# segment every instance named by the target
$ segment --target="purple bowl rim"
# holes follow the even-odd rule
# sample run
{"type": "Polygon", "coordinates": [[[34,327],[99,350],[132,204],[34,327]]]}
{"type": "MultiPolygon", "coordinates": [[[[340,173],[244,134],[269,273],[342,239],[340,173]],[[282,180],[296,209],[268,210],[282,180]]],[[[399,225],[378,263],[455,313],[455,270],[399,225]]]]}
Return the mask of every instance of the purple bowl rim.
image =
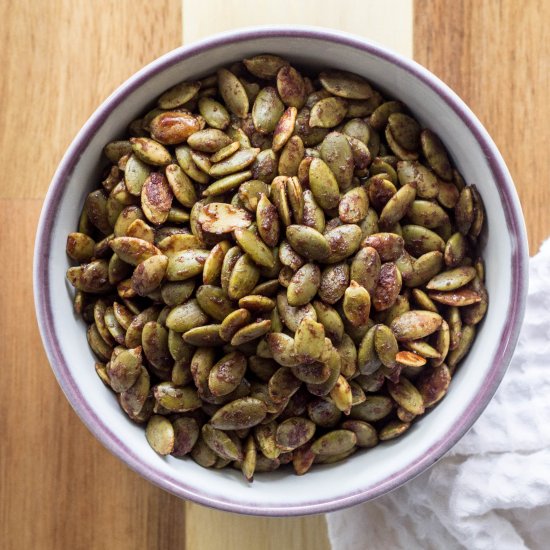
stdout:
{"type": "Polygon", "coordinates": [[[398,487],[423,472],[444,455],[466,433],[488,404],[506,371],[519,335],[525,308],[528,278],[528,258],[527,237],[519,200],[509,172],[496,146],[478,119],[457,95],[443,82],[421,65],[369,40],[350,34],[323,28],[298,26],[268,26],[242,29],[215,35],[190,45],[180,47],[155,60],[127,80],[104,101],[88,120],[71,143],[55,173],[44,202],[36,235],[34,261],[34,292],[36,315],[44,346],[52,369],[61,387],[72,406],[91,432],[114,454],[140,475],[172,494],[216,509],[243,514],[269,516],[295,516],[331,512],[376,498],[398,487]],[[315,39],[327,41],[359,50],[396,65],[414,76],[435,91],[462,120],[480,145],[498,185],[512,244],[511,281],[511,298],[507,314],[510,321],[501,333],[501,344],[485,379],[483,389],[473,398],[465,414],[446,435],[436,442],[418,459],[374,486],[338,497],[288,506],[253,505],[243,504],[224,497],[208,497],[162,471],[147,468],[133,451],[127,447],[91,409],[77,387],[61,351],[54,326],[48,275],[48,267],[56,205],[63,193],[68,179],[90,139],[111,113],[125,98],[153,76],[179,62],[213,48],[239,42],[272,37],[315,39]]]}

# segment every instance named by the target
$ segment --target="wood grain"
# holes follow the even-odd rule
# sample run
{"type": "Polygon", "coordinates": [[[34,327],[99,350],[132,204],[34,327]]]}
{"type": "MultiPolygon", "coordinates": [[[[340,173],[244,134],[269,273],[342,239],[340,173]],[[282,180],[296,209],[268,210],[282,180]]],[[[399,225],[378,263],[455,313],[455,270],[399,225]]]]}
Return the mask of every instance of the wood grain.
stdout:
{"type": "Polygon", "coordinates": [[[412,55],[412,20],[413,0],[339,0],[335,2],[331,0],[279,0],[275,2],[258,2],[258,0],[240,0],[236,3],[225,0],[182,0],[183,22],[183,43],[189,43],[214,33],[255,25],[305,25],[326,27],[357,34],[379,42],[409,57],[412,55]]]}
{"type": "Polygon", "coordinates": [[[142,65],[179,44],[181,33],[180,2],[160,0],[154,4],[124,0],[95,2],[55,0],[40,3],[0,2],[0,32],[5,42],[0,51],[1,80],[0,145],[2,180],[0,187],[0,257],[8,259],[0,272],[0,362],[3,378],[0,388],[0,431],[3,439],[0,448],[0,545],[3,550],[21,550],[30,548],[87,550],[185,547],[184,503],[140,478],[101,446],[79,420],[64,397],[48,365],[37,330],[32,296],[32,255],[37,222],[43,198],[56,165],[72,137],[97,105],[119,84],[142,65]],[[155,33],[155,25],[161,24],[163,33],[155,33]],[[164,17],[169,12],[175,19],[164,17]]]}
{"type": "Polygon", "coordinates": [[[0,187],[0,198],[40,198],[44,196],[56,166],[73,137],[97,106],[119,85],[137,70],[160,55],[181,44],[181,5],[179,0],[158,0],[152,2],[125,0],[103,0],[91,2],[84,0],[49,0],[44,2],[0,2],[0,26],[4,45],[0,50],[0,65],[3,74],[0,80],[0,95],[2,102],[0,121],[0,153],[9,162],[12,179],[0,187]]]}
{"type": "Polygon", "coordinates": [[[550,85],[550,46],[547,24],[550,19],[550,3],[546,0],[530,0],[519,2],[512,0],[465,0],[458,2],[443,0],[422,0],[415,3],[415,29],[414,56],[455,90],[475,112],[492,136],[507,163],[518,190],[528,228],[531,253],[535,253],[543,239],[550,233],[550,187],[547,180],[550,173],[550,156],[545,151],[550,139],[550,104],[548,100],[550,85]]]}

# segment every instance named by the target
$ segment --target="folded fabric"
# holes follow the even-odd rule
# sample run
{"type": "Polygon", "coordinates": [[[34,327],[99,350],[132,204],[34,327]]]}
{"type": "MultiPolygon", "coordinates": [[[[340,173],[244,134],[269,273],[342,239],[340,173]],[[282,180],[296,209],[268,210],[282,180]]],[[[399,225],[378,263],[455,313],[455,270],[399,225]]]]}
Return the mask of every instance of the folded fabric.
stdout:
{"type": "Polygon", "coordinates": [[[442,550],[466,549],[471,550],[536,550],[550,548],[550,240],[547,240],[537,255],[530,260],[530,280],[525,319],[515,353],[508,371],[492,401],[466,436],[441,460],[429,470],[400,488],[373,501],[326,516],[332,550],[442,550]]]}

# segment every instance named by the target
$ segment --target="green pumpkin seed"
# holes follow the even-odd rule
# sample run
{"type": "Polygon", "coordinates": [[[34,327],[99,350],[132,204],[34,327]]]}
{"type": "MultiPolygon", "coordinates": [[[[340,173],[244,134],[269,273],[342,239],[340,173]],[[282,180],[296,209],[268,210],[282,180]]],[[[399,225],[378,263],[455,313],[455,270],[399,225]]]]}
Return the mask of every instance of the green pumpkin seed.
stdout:
{"type": "Polygon", "coordinates": [[[273,133],[273,141],[272,148],[275,153],[281,150],[290,138],[294,130],[297,114],[298,112],[296,108],[291,106],[287,108],[279,118],[275,126],[273,133]]]}
{"type": "Polygon", "coordinates": [[[319,297],[326,303],[332,305],[340,300],[349,284],[350,276],[350,269],[347,263],[344,262],[326,266],[321,275],[319,288],[318,289],[319,297]]]}
{"type": "Polygon", "coordinates": [[[357,438],[356,445],[363,448],[370,448],[375,447],[378,443],[378,438],[377,433],[373,426],[367,422],[359,420],[347,420],[342,423],[342,428],[354,432],[357,438]]]}
{"type": "Polygon", "coordinates": [[[295,251],[299,251],[301,255],[311,260],[320,261],[327,259],[331,252],[328,240],[320,233],[311,227],[300,225],[289,225],[286,230],[286,236],[290,244],[295,251]]]}
{"type": "Polygon", "coordinates": [[[166,92],[159,97],[158,104],[161,109],[170,109],[182,106],[193,98],[198,92],[201,86],[200,82],[183,82],[166,91],[166,92]]]}
{"type": "Polygon", "coordinates": [[[270,201],[265,194],[261,194],[258,203],[256,211],[256,221],[259,235],[268,246],[275,246],[279,239],[280,229],[280,225],[276,207],[270,201]]]}
{"type": "Polygon", "coordinates": [[[211,251],[205,262],[203,270],[203,284],[214,284],[220,279],[224,258],[230,247],[229,241],[222,241],[214,246],[211,251]]]}
{"type": "Polygon", "coordinates": [[[301,267],[294,275],[291,280],[287,290],[288,304],[295,307],[305,305],[311,301],[316,294],[321,282],[321,275],[319,267],[315,264],[309,263],[301,267]]]}
{"type": "Polygon", "coordinates": [[[252,176],[252,171],[244,171],[242,172],[234,173],[220,179],[213,183],[203,191],[203,196],[215,196],[223,194],[238,186],[245,181],[249,180],[252,176]]]}
{"type": "Polygon", "coordinates": [[[163,166],[169,164],[171,160],[171,156],[168,150],[162,145],[153,139],[145,137],[134,137],[129,140],[132,145],[133,153],[142,161],[150,165],[157,166],[163,166]]]}
{"type": "MultiPolygon", "coordinates": [[[[237,300],[249,294],[256,285],[259,279],[260,275],[258,268],[248,254],[243,254],[237,259],[229,276],[226,292],[231,299],[237,300]]],[[[222,272],[223,275],[223,267],[222,272]]]]}
{"type": "Polygon", "coordinates": [[[187,250],[184,250],[169,257],[166,275],[167,281],[181,281],[189,279],[202,273],[206,260],[209,254],[209,250],[197,249],[191,249],[187,250]]]}
{"type": "Polygon", "coordinates": [[[420,133],[421,129],[418,123],[414,119],[407,115],[402,113],[392,113],[388,118],[388,128],[390,129],[391,133],[400,146],[409,151],[416,151],[420,146],[420,133]]]}
{"type": "Polygon", "coordinates": [[[231,340],[231,346],[241,346],[249,342],[251,342],[263,336],[271,330],[271,320],[267,319],[263,320],[258,319],[254,322],[238,330],[233,336],[231,340]]]}
{"type": "Polygon", "coordinates": [[[310,393],[321,397],[328,396],[335,387],[341,374],[341,359],[336,350],[329,341],[328,337],[324,342],[329,345],[325,347],[325,351],[326,355],[321,356],[321,358],[330,371],[329,377],[323,383],[307,383],[307,389],[310,393]]]}
{"type": "Polygon", "coordinates": [[[438,351],[426,342],[422,340],[415,341],[406,341],[402,343],[406,348],[415,353],[425,358],[432,359],[440,359],[440,355],[438,351]]]}
{"type": "Polygon", "coordinates": [[[196,292],[196,300],[201,309],[209,316],[215,320],[220,322],[224,320],[226,316],[233,312],[235,308],[223,289],[212,285],[201,285],[196,292]]]}
{"type": "Polygon", "coordinates": [[[223,130],[230,124],[230,116],[225,107],[220,103],[214,99],[209,97],[201,97],[198,102],[198,108],[200,113],[204,118],[207,124],[213,128],[223,130]]]}
{"type": "Polygon", "coordinates": [[[289,305],[286,293],[280,292],[277,296],[277,309],[281,320],[290,331],[295,332],[297,329],[301,321],[305,318],[309,318],[313,320],[317,320],[317,315],[311,303],[303,306],[294,307],[289,305]]]}
{"type": "Polygon", "coordinates": [[[266,339],[269,349],[274,360],[281,365],[287,367],[291,367],[296,366],[299,362],[295,352],[295,342],[293,338],[283,333],[268,333],[266,339]]]}
{"type": "Polygon", "coordinates": [[[410,426],[409,422],[396,421],[392,421],[387,424],[379,431],[379,435],[380,441],[385,441],[393,439],[403,434],[410,426]]]}
{"type": "Polygon", "coordinates": [[[444,180],[450,181],[452,178],[452,172],[451,167],[447,153],[440,139],[435,133],[428,129],[424,129],[421,133],[420,137],[421,141],[422,151],[428,163],[437,175],[444,180]]]}
{"type": "Polygon", "coordinates": [[[298,109],[302,108],[306,100],[306,90],[305,81],[298,71],[289,65],[283,65],[277,73],[277,90],[284,104],[289,107],[295,107],[298,109]]]}
{"type": "Polygon", "coordinates": [[[388,390],[391,396],[401,407],[415,415],[423,414],[425,409],[422,397],[420,393],[412,383],[405,378],[401,378],[399,383],[388,382],[388,390]]]}
{"type": "Polygon", "coordinates": [[[214,414],[210,420],[210,424],[215,428],[222,430],[236,430],[250,428],[261,423],[266,415],[266,406],[264,402],[259,399],[251,397],[245,397],[233,401],[222,407],[214,414]]]}
{"type": "Polygon", "coordinates": [[[126,155],[131,154],[132,148],[130,142],[126,140],[119,140],[108,143],[104,148],[103,151],[108,160],[114,164],[118,162],[120,158],[126,155]]]}
{"type": "Polygon", "coordinates": [[[215,153],[232,143],[231,138],[221,130],[213,128],[210,128],[198,131],[190,135],[187,141],[189,146],[198,151],[205,153],[215,153]]]}
{"type": "Polygon", "coordinates": [[[124,411],[132,418],[136,418],[144,407],[148,397],[150,389],[150,377],[145,367],[141,366],[141,371],[136,381],[128,390],[124,391],[120,394],[120,404],[124,411]]]}
{"type": "Polygon", "coordinates": [[[341,317],[335,309],[320,301],[316,300],[312,304],[317,316],[317,321],[323,325],[325,329],[326,335],[336,346],[341,342],[344,332],[344,326],[341,317]]]}
{"type": "Polygon", "coordinates": [[[272,253],[265,243],[257,236],[248,229],[238,228],[234,230],[234,235],[237,242],[243,250],[256,264],[270,268],[274,266],[275,262],[272,253]]]}
{"type": "Polygon", "coordinates": [[[213,164],[209,172],[213,176],[217,178],[230,175],[234,175],[239,172],[240,172],[252,164],[260,151],[258,148],[249,148],[247,149],[240,149],[229,157],[217,163],[213,164]]]}
{"type": "Polygon", "coordinates": [[[142,345],[144,354],[148,361],[155,367],[160,370],[170,369],[173,365],[173,360],[169,352],[168,343],[168,332],[160,323],[153,321],[149,321],[144,326],[142,332],[142,345]]]}
{"type": "Polygon", "coordinates": [[[369,119],[370,125],[377,130],[381,130],[384,129],[388,122],[389,116],[394,113],[398,113],[403,112],[405,107],[401,102],[397,101],[389,101],[382,104],[374,110],[369,119]]]}
{"type": "Polygon", "coordinates": [[[471,187],[467,187],[462,190],[460,194],[454,210],[458,230],[464,235],[467,235],[471,227],[474,220],[474,206],[472,189],[471,187]]]}
{"type": "Polygon", "coordinates": [[[330,396],[337,408],[345,414],[349,416],[353,402],[351,386],[345,378],[344,376],[340,375],[336,383],[330,392],[330,396]]]}
{"type": "Polygon", "coordinates": [[[201,406],[201,401],[195,389],[188,387],[180,387],[176,386],[171,382],[164,382],[153,387],[153,393],[156,400],[164,409],[173,412],[186,412],[197,409],[201,406]]]}
{"type": "Polygon", "coordinates": [[[174,446],[171,454],[176,457],[182,457],[190,453],[199,437],[199,428],[196,420],[188,417],[180,417],[173,421],[174,437],[174,446]]]}
{"type": "Polygon", "coordinates": [[[249,100],[242,82],[231,72],[224,68],[217,70],[218,83],[219,91],[223,99],[225,104],[229,110],[238,117],[243,118],[248,114],[249,106],[249,100]]]}
{"type": "Polygon", "coordinates": [[[268,134],[274,131],[279,120],[283,114],[285,109],[284,105],[279,97],[275,88],[271,87],[266,87],[259,92],[254,102],[252,110],[252,120],[257,131],[263,134],[268,134]]]}
{"type": "Polygon", "coordinates": [[[204,441],[216,455],[224,459],[231,460],[241,460],[243,456],[240,440],[235,437],[231,437],[223,431],[213,428],[210,424],[205,424],[201,430],[201,434],[204,441]]]}
{"type": "Polygon", "coordinates": [[[309,174],[310,187],[316,202],[325,210],[329,210],[338,206],[339,196],[339,187],[336,178],[326,163],[322,159],[314,158],[310,165],[309,174]]]}
{"type": "Polygon", "coordinates": [[[103,293],[111,289],[111,285],[109,281],[108,270],[108,263],[104,260],[95,260],[91,262],[77,267],[72,267],[67,270],[67,278],[72,285],[78,290],[84,292],[94,294],[103,293]]]}
{"type": "MultiPolygon", "coordinates": [[[[96,191],[92,192],[87,196],[84,207],[88,221],[102,233],[106,235],[111,233],[112,229],[108,219],[107,208],[107,199],[105,193],[101,189],[96,191]]],[[[81,231],[79,232],[88,233],[85,231],[81,231]]]]}
{"type": "Polygon", "coordinates": [[[369,294],[373,294],[377,285],[380,273],[381,265],[381,260],[376,248],[370,246],[366,246],[358,251],[351,264],[350,277],[367,290],[369,294]]]}
{"type": "Polygon", "coordinates": [[[365,100],[370,98],[375,93],[368,82],[361,77],[355,74],[343,71],[327,71],[319,73],[319,80],[324,89],[334,95],[348,99],[354,99],[365,100]]]}
{"type": "Polygon", "coordinates": [[[337,425],[341,417],[341,412],[330,398],[318,398],[309,402],[307,406],[308,417],[318,426],[324,428],[331,428],[337,425]]]}
{"type": "Polygon", "coordinates": [[[416,189],[414,184],[405,184],[391,197],[384,207],[380,215],[379,220],[380,227],[384,229],[388,229],[392,227],[403,218],[409,209],[415,203],[414,199],[416,195],[416,189]]]}
{"type": "Polygon", "coordinates": [[[177,162],[186,175],[194,181],[201,184],[207,184],[210,178],[207,174],[198,168],[192,157],[190,148],[186,145],[180,145],[174,149],[177,162]]]}
{"type": "Polygon", "coordinates": [[[442,272],[435,276],[427,283],[426,288],[430,290],[445,291],[455,290],[466,285],[476,277],[477,273],[474,267],[457,267],[457,268],[442,272]]]}
{"type": "Polygon", "coordinates": [[[413,264],[412,274],[405,279],[406,286],[411,287],[419,286],[426,283],[434,276],[441,271],[443,264],[443,255],[438,251],[434,251],[432,252],[428,252],[419,257],[413,264]]]}
{"type": "Polygon", "coordinates": [[[300,136],[294,135],[287,141],[282,150],[279,158],[278,169],[279,174],[283,176],[296,176],[298,172],[298,168],[304,156],[304,145],[300,136]]]}
{"type": "Polygon", "coordinates": [[[232,141],[232,142],[218,150],[218,151],[211,155],[210,160],[211,163],[216,163],[224,160],[229,157],[234,153],[239,150],[241,144],[237,141],[232,141]]]}
{"type": "Polygon", "coordinates": [[[218,324],[211,324],[209,325],[205,325],[193,328],[184,333],[183,340],[188,344],[195,346],[217,346],[223,344],[224,342],[219,335],[220,325],[218,324]]]}
{"type": "Polygon", "coordinates": [[[315,441],[312,446],[311,449],[314,454],[323,456],[328,455],[335,455],[343,453],[353,448],[357,442],[357,438],[354,432],[341,429],[343,430],[334,430],[322,436],[315,441]]]}
{"type": "Polygon", "coordinates": [[[445,248],[445,243],[441,237],[431,230],[421,226],[412,224],[403,226],[403,237],[407,251],[414,256],[420,256],[428,252],[436,251],[443,252],[445,248]]]}
{"type": "Polygon", "coordinates": [[[344,99],[337,97],[328,97],[320,100],[312,106],[310,113],[310,118],[309,123],[311,127],[332,128],[338,125],[344,118],[347,112],[347,103],[344,99]]]}
{"type": "Polygon", "coordinates": [[[363,325],[368,321],[370,313],[371,301],[369,292],[354,280],[352,280],[349,287],[345,291],[343,303],[343,310],[346,317],[352,325],[358,326],[363,325]]]}
{"type": "Polygon", "coordinates": [[[131,194],[136,196],[140,196],[143,185],[151,172],[151,168],[144,162],[140,160],[137,156],[132,154],[127,161],[124,175],[124,179],[127,191],[131,194]]]}
{"type": "Polygon", "coordinates": [[[148,442],[155,452],[163,456],[171,453],[174,447],[175,438],[173,426],[167,418],[159,415],[153,415],[148,422],[146,429],[146,437],[148,442]]]}
{"type": "Polygon", "coordinates": [[[214,365],[210,371],[208,381],[208,386],[211,392],[215,396],[222,396],[227,395],[236,389],[240,383],[245,373],[247,366],[247,361],[245,356],[241,353],[237,352],[233,352],[223,357],[214,365]]]}
{"type": "Polygon", "coordinates": [[[292,418],[288,418],[277,427],[276,436],[276,445],[283,451],[292,451],[305,444],[313,438],[316,428],[315,424],[310,420],[300,417],[294,417],[292,418]]]}
{"type": "Polygon", "coordinates": [[[417,196],[424,199],[432,199],[437,197],[439,193],[438,181],[436,175],[418,161],[400,161],[397,165],[397,175],[402,186],[406,184],[416,184],[417,196]]]}
{"type": "Polygon", "coordinates": [[[168,258],[163,255],[155,255],[140,263],[135,269],[132,275],[132,287],[139,296],[146,296],[159,287],[165,275],[168,264],[168,258]]]}
{"type": "Polygon", "coordinates": [[[299,361],[307,362],[311,362],[319,359],[325,348],[325,330],[322,324],[308,318],[304,318],[300,323],[296,331],[294,338],[294,351],[299,361]]]}
{"type": "Polygon", "coordinates": [[[196,299],[192,299],[180,305],[175,306],[168,315],[166,321],[166,326],[170,329],[180,333],[186,332],[190,329],[205,325],[208,321],[208,316],[203,312],[196,299]]]}

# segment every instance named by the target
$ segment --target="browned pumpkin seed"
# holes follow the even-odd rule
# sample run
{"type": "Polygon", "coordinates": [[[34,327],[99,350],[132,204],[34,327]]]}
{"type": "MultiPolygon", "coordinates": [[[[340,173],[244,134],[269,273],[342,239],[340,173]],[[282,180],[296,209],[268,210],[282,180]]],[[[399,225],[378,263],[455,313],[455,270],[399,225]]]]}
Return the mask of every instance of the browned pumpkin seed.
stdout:
{"type": "Polygon", "coordinates": [[[466,306],[480,302],[482,298],[479,293],[469,289],[464,288],[460,288],[456,290],[448,292],[434,291],[429,293],[430,298],[435,301],[444,305],[461,307],[466,306]]]}
{"type": "Polygon", "coordinates": [[[378,282],[372,298],[372,304],[377,311],[383,311],[389,309],[395,302],[400,292],[402,284],[402,280],[400,272],[395,263],[387,262],[381,266],[378,282]]]}
{"type": "MultiPolygon", "coordinates": [[[[189,138],[200,130],[201,126],[200,120],[195,116],[185,112],[167,111],[159,114],[149,122],[149,128],[153,139],[162,144],[169,145],[179,144],[189,140],[189,138]]],[[[145,158],[141,160],[148,162],[145,158]]]]}
{"type": "Polygon", "coordinates": [[[418,310],[412,310],[404,313],[391,322],[391,329],[398,340],[403,341],[420,339],[432,334],[439,329],[443,321],[442,317],[438,313],[434,313],[430,311],[418,310]]]}
{"type": "Polygon", "coordinates": [[[363,187],[356,187],[347,192],[340,201],[339,206],[339,216],[343,223],[355,224],[360,222],[366,217],[368,210],[369,202],[367,193],[363,187]]]}
{"type": "Polygon", "coordinates": [[[305,103],[306,99],[306,90],[305,81],[298,71],[289,65],[284,65],[277,71],[277,88],[279,95],[286,106],[301,109],[305,103]]]}

